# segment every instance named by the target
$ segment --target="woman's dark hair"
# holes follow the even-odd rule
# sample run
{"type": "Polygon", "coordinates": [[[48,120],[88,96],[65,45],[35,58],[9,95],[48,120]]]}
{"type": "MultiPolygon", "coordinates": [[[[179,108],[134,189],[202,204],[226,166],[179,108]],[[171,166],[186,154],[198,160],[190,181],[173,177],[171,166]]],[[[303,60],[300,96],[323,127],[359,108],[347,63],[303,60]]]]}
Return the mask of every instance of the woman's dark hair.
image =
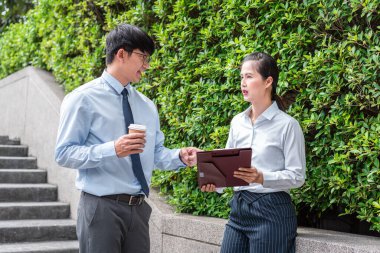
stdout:
{"type": "Polygon", "coordinates": [[[132,25],[126,24],[121,24],[118,26],[107,35],[106,42],[106,64],[111,64],[117,52],[121,48],[125,50],[130,54],[134,49],[138,49],[151,55],[153,54],[155,49],[153,40],[148,34],[138,27],[132,25]]]}
{"type": "Polygon", "coordinates": [[[261,52],[254,52],[244,57],[242,64],[248,61],[253,61],[257,62],[256,67],[256,71],[265,79],[271,76],[273,80],[272,85],[271,99],[276,101],[280,109],[284,111],[285,109],[283,102],[280,97],[276,94],[276,90],[279,76],[279,70],[275,59],[269,55],[265,53],[261,52]]]}

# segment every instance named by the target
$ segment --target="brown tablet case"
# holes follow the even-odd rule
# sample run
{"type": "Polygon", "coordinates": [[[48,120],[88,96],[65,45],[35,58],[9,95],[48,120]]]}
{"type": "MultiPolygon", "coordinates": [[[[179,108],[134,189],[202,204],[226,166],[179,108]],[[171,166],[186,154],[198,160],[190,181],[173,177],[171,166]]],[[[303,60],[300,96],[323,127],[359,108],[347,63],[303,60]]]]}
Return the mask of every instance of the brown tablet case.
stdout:
{"type": "Polygon", "coordinates": [[[241,167],[247,168],[251,168],[251,162],[252,148],[236,148],[234,149],[222,149],[218,150],[206,151],[197,152],[198,180],[199,188],[206,184],[213,184],[218,187],[245,186],[249,184],[243,180],[237,178],[233,176],[234,171],[241,167]]]}

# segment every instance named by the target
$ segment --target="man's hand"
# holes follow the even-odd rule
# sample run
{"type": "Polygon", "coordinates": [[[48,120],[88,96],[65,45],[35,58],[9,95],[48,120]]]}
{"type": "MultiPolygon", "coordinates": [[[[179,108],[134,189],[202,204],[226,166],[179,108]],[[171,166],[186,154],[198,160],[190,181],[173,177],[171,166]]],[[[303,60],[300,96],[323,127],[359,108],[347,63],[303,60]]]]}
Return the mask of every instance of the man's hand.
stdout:
{"type": "Polygon", "coordinates": [[[145,137],[145,133],[130,133],[132,134],[127,134],[122,136],[114,142],[115,149],[116,153],[119,158],[127,156],[131,154],[135,154],[142,153],[145,146],[145,141],[146,143],[145,137]]]}
{"type": "Polygon", "coordinates": [[[197,161],[197,159],[196,152],[203,151],[199,149],[194,147],[185,147],[187,148],[182,148],[180,151],[180,157],[181,161],[187,165],[187,166],[191,167],[196,165],[197,161]]]}
{"type": "Polygon", "coordinates": [[[252,167],[253,168],[239,168],[238,171],[234,171],[234,177],[241,179],[247,182],[248,183],[256,183],[263,184],[263,176],[262,172],[258,171],[256,168],[252,167]]]}

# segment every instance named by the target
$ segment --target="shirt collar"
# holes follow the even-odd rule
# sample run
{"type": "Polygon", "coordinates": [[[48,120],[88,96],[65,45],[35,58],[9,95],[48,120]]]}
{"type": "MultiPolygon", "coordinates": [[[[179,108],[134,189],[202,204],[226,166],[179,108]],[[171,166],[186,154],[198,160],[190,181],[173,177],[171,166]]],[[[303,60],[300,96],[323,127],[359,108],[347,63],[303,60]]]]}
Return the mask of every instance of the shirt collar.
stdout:
{"type": "MultiPolygon", "coordinates": [[[[263,117],[269,120],[270,120],[277,114],[280,109],[279,109],[277,104],[274,100],[274,102],[272,102],[271,106],[266,109],[259,117],[259,118],[263,117]]],[[[252,108],[250,105],[244,112],[244,115],[249,118],[252,108]]]]}
{"type": "Polygon", "coordinates": [[[104,70],[102,74],[102,78],[118,93],[116,94],[121,94],[125,87],[127,89],[129,94],[130,94],[131,90],[130,84],[128,84],[125,86],[124,86],[114,77],[105,70],[104,70]]]}
{"type": "Polygon", "coordinates": [[[270,107],[265,110],[262,114],[262,116],[268,119],[269,120],[270,120],[278,113],[279,109],[279,108],[276,102],[274,101],[270,107]]]}

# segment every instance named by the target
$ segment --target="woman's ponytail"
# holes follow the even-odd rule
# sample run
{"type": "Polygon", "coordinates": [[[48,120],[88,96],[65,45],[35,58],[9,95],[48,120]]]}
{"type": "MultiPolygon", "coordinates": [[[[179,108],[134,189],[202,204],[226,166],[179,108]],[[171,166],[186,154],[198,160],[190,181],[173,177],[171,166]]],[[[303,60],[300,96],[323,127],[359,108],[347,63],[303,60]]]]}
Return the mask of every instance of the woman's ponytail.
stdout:
{"type": "Polygon", "coordinates": [[[286,107],[285,109],[285,105],[281,97],[276,94],[275,93],[272,97],[272,101],[273,99],[277,104],[280,110],[285,111],[286,107]]]}

